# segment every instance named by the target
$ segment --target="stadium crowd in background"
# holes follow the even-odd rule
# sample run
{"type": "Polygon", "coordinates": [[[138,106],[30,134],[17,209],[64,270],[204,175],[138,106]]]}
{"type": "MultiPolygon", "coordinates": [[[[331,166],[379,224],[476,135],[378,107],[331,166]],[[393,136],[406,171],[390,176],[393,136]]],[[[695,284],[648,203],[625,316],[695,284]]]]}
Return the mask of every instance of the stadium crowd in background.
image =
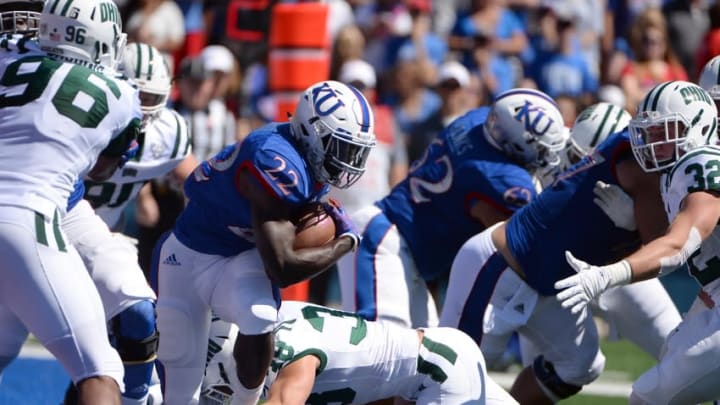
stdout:
{"type": "MultiPolygon", "coordinates": [[[[203,342],[212,316],[219,316],[236,322],[245,333],[239,335],[233,358],[246,359],[253,356],[243,356],[240,350],[252,351],[253,347],[258,348],[257,353],[264,353],[255,364],[233,364],[239,378],[233,388],[244,394],[249,404],[259,396],[264,386],[259,385],[267,363],[278,360],[269,358],[273,342],[269,337],[277,314],[256,316],[255,323],[238,320],[245,314],[239,314],[253,297],[251,293],[243,297],[247,302],[235,302],[237,290],[228,290],[235,284],[216,278],[214,282],[229,289],[219,292],[228,302],[216,301],[214,290],[205,297],[209,301],[183,302],[196,288],[193,276],[167,276],[178,268],[199,268],[199,258],[220,255],[231,257],[242,255],[237,250],[254,250],[256,241],[251,234],[260,235],[256,217],[261,208],[271,206],[256,201],[251,205],[255,221],[242,217],[250,228],[232,229],[222,217],[218,222],[223,240],[246,239],[249,246],[234,247],[220,253],[216,251],[221,244],[210,246],[215,230],[206,230],[206,234],[194,233],[192,238],[182,235],[175,240],[178,228],[164,248],[162,257],[153,257],[153,250],[163,246],[161,236],[176,226],[176,220],[182,212],[194,212],[195,217],[178,221],[181,227],[196,230],[208,225],[203,219],[209,210],[221,217],[223,212],[208,207],[224,208],[227,201],[220,198],[210,204],[188,208],[187,184],[204,184],[212,171],[223,172],[213,165],[226,158],[233,158],[233,151],[242,150],[248,160],[254,159],[260,152],[251,152],[250,142],[241,142],[252,134],[265,133],[270,123],[293,122],[295,139],[305,139],[296,123],[301,121],[316,132],[315,122],[334,113],[335,107],[325,115],[318,111],[315,117],[291,117],[298,99],[318,109],[325,99],[318,101],[318,96],[327,85],[345,95],[346,102],[351,92],[360,100],[367,99],[372,123],[368,124],[377,140],[365,146],[370,156],[359,153],[363,158],[355,169],[363,176],[349,189],[332,188],[328,194],[342,203],[347,212],[339,223],[347,225],[347,233],[338,232],[337,237],[352,235],[352,249],[355,254],[346,255],[339,263],[346,267],[345,272],[357,274],[359,257],[376,264],[375,256],[367,255],[368,247],[361,244],[359,234],[372,243],[369,233],[364,229],[355,230],[351,222],[366,224],[351,214],[387,208],[376,202],[393,203],[386,198],[398,183],[407,182],[412,193],[407,204],[416,204],[418,195],[413,190],[437,185],[424,183],[415,188],[409,175],[422,166],[428,156],[440,163],[441,158],[432,154],[445,153],[445,147],[469,129],[465,125],[482,123],[485,132],[485,108],[491,106],[504,95],[520,92],[526,105],[513,106],[511,111],[527,113],[515,123],[530,118],[525,94],[532,94],[549,102],[551,109],[540,108],[547,113],[552,109],[552,121],[558,124],[557,134],[567,135],[583,110],[599,102],[613,103],[634,116],[639,111],[654,110],[660,96],[655,97],[655,102],[648,101],[650,91],[662,92],[663,84],[671,81],[699,83],[716,103],[720,98],[720,91],[702,83],[703,67],[710,61],[712,79],[718,84],[720,77],[720,60],[712,59],[720,53],[720,1],[704,0],[527,0],[325,0],[319,1],[287,0],[115,0],[129,43],[145,44],[164,58],[172,79],[166,106],[186,123],[189,136],[185,133],[182,150],[192,155],[186,160],[207,162],[195,171],[195,178],[187,182],[177,176],[165,175],[152,179],[140,191],[134,203],[126,207],[122,225],[116,227],[138,240],[138,261],[147,278],[151,278],[152,262],[162,258],[161,268],[164,273],[162,303],[156,312],[165,316],[157,322],[166,330],[164,339],[160,334],[161,347],[159,356],[166,364],[173,390],[169,398],[183,401],[199,393],[201,375],[212,356],[206,356],[205,347],[197,342],[203,342]],[[305,18],[309,21],[315,21],[317,9],[308,8],[301,12],[287,13],[283,7],[303,4],[322,5],[322,27],[309,27],[307,34],[300,31],[285,18],[305,18]],[[175,351],[199,324],[203,332],[188,340],[193,347],[192,357],[175,351]],[[192,322],[186,323],[181,314],[191,313],[192,322]],[[186,248],[191,238],[198,246],[186,248]],[[482,113],[477,123],[469,118],[482,113]],[[193,359],[192,368],[186,364],[189,357],[193,359]],[[310,85],[325,83],[316,90],[310,85]]],[[[575,385],[566,384],[550,363],[539,363],[546,372],[546,380],[538,382],[539,397],[552,401],[572,395],[599,373],[601,353],[597,349],[596,335],[588,335],[592,342],[589,372],[593,377],[583,376],[576,378],[575,385]],[[547,379],[562,392],[545,390],[547,379]]],[[[405,327],[435,327],[438,320],[434,310],[441,311],[453,252],[447,251],[441,266],[434,266],[432,276],[422,280],[423,302],[429,303],[428,316],[418,323],[406,322],[405,327]]],[[[282,292],[323,306],[338,307],[341,302],[337,271],[325,271],[312,280],[309,292],[302,289],[282,292]]],[[[685,271],[677,271],[660,279],[680,313],[685,314],[701,290],[685,271]]],[[[472,229],[459,233],[468,218],[464,216],[452,228],[444,242],[453,242],[453,250],[470,236],[508,217],[528,200],[536,198],[534,188],[522,188],[528,195],[527,199],[507,201],[517,203],[517,207],[503,212],[504,216],[493,216],[489,223],[476,217],[472,229]]],[[[603,290],[583,289],[582,281],[592,276],[584,275],[569,279],[579,285],[573,292],[581,302],[564,303],[558,311],[567,312],[569,306],[586,304],[591,296],[603,290]]],[[[665,359],[661,366],[668,368],[683,363],[684,345],[695,340],[683,337],[684,332],[674,338],[677,347],[668,349],[681,360],[665,359]]],[[[693,93],[690,97],[678,90],[676,95],[667,97],[675,102],[686,96],[685,104],[702,101],[712,104],[703,91],[688,87],[693,93]]],[[[655,390],[655,385],[648,383],[652,375],[644,377],[636,388],[635,400],[653,401],[643,390],[655,390]]],[[[398,257],[405,258],[418,255],[404,241],[408,237],[397,243],[398,257]]],[[[274,289],[267,288],[261,299],[267,309],[277,303],[274,289]]],[[[370,321],[357,298],[345,296],[343,302],[355,298],[355,305],[344,305],[370,321]]],[[[253,255],[255,270],[272,268],[267,250],[262,263],[253,255]]],[[[333,150],[323,144],[322,154],[336,154],[354,161],[340,146],[333,150]]],[[[310,326],[322,332],[322,317],[304,315],[310,326]]],[[[81,396],[110,395],[106,392],[94,393],[92,385],[84,383],[80,391],[81,396]]],[[[428,234],[413,239],[428,239],[428,250],[418,249],[433,258],[431,247],[438,246],[428,234]]],[[[519,167],[529,187],[536,168],[519,167]]],[[[54,0],[68,6],[50,7],[65,17],[65,8],[70,8],[72,1],[54,0]]],[[[301,197],[302,202],[313,201],[323,194],[308,188],[310,195],[301,197]]],[[[195,200],[201,200],[211,193],[196,185],[195,200]]],[[[475,200],[461,199],[467,210],[483,199],[479,197],[475,200]]],[[[56,215],[54,211],[45,215],[45,227],[57,226],[57,222],[50,223],[50,216],[56,215]]],[[[378,300],[371,300],[371,311],[382,312],[378,300]]],[[[155,355],[155,346],[143,359],[148,365],[155,355]]],[[[590,266],[583,262],[567,259],[572,267],[590,266]]],[[[716,192],[711,186],[716,183],[708,178],[708,195],[714,196],[716,192]]],[[[120,382],[120,376],[115,369],[105,374],[120,382]]],[[[498,115],[491,113],[487,127],[492,128],[498,115]]],[[[157,337],[154,330],[149,330],[140,340],[151,334],[153,346],[157,337]]],[[[437,178],[438,173],[430,163],[425,169],[437,178]]],[[[78,372],[73,376],[78,383],[88,376],[78,372]]],[[[108,380],[102,380],[108,391],[117,391],[108,380]]],[[[145,401],[148,386],[143,386],[139,401],[145,401]]],[[[330,264],[341,256],[336,251],[333,259],[315,263],[330,264]]],[[[504,348],[504,342],[491,355],[500,356],[504,348]]],[[[546,153],[547,145],[538,145],[538,154],[546,153]]],[[[262,279],[262,288],[278,279],[262,279]]],[[[549,287],[545,299],[556,300],[549,290],[558,290],[549,287]]],[[[300,277],[291,277],[283,286],[299,281],[300,277]]],[[[344,317],[343,313],[325,307],[335,316],[344,317]]],[[[685,124],[692,128],[697,122],[699,115],[691,123],[687,118],[685,124]]],[[[147,148],[144,153],[155,155],[162,152],[147,148]]],[[[433,267],[432,259],[416,265],[433,267]]],[[[0,365],[6,365],[13,358],[0,358],[0,365]]],[[[277,212],[267,214],[266,222],[280,222],[276,219],[268,219],[277,212]]],[[[398,296],[398,287],[393,283],[391,295],[398,296]]],[[[81,4],[102,3],[97,0],[82,0],[81,4]]],[[[459,205],[448,209],[464,214],[459,205]]],[[[142,386],[151,377],[148,373],[140,382],[142,386]]],[[[283,211],[286,215],[281,219],[287,223],[291,213],[283,211]]],[[[543,114],[529,125],[533,127],[542,119],[543,114]]],[[[458,147],[457,153],[461,155],[469,150],[458,147]]],[[[23,42],[19,42],[16,46],[22,54],[23,42]]],[[[462,180],[475,183],[473,178],[466,176],[462,180]]],[[[562,287],[574,286],[563,280],[562,287]]],[[[299,161],[307,158],[301,150],[299,161]]],[[[263,173],[274,172],[269,165],[263,173]]],[[[525,133],[529,131],[528,123],[524,122],[525,133]]],[[[500,130],[502,139],[509,132],[500,130]]],[[[710,391],[706,386],[700,386],[701,391],[710,391]]],[[[275,193],[287,191],[280,186],[275,193]]],[[[628,277],[617,284],[629,283],[628,277]]],[[[275,347],[274,357],[282,350],[275,347]]],[[[188,173],[189,167],[183,167],[182,173],[188,173]]],[[[449,163],[447,177],[452,177],[449,163]]],[[[407,223],[415,225],[416,217],[407,223]]],[[[94,305],[95,312],[99,312],[99,305],[94,305]]],[[[177,122],[178,129],[186,127],[177,122]]],[[[592,266],[593,271],[604,268],[592,266]]],[[[76,174],[75,168],[66,171],[76,174]]],[[[435,237],[444,238],[438,231],[435,237]]],[[[449,327],[452,322],[440,323],[449,327]]],[[[708,329],[717,332],[712,324],[708,329]]],[[[317,180],[310,173],[307,178],[317,180]]],[[[388,221],[388,228],[396,226],[388,221]]],[[[393,233],[382,233],[381,238],[393,233]]],[[[685,264],[679,258],[676,264],[685,264]]],[[[499,149],[505,145],[492,145],[499,149]]],[[[470,335],[470,331],[457,327],[470,335]]],[[[424,342],[420,334],[421,349],[424,342]]],[[[535,350],[548,350],[536,346],[535,350]]],[[[693,328],[693,323],[683,329],[693,328]]],[[[668,393],[675,388],[668,386],[668,393]]],[[[713,159],[709,164],[718,164],[713,159]]],[[[247,180],[246,184],[257,184],[247,180]]]]}

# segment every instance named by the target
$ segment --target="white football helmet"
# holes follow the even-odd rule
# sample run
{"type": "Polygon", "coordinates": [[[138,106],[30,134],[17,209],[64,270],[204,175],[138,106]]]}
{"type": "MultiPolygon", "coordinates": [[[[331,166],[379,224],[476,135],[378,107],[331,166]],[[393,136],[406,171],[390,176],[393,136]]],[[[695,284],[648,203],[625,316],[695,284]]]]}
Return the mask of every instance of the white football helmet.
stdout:
{"type": "Polygon", "coordinates": [[[517,88],[505,92],[499,95],[493,103],[485,125],[485,135],[491,144],[502,151],[515,161],[532,171],[554,167],[561,164],[560,152],[565,148],[568,137],[561,114],[555,102],[545,93],[533,89],[517,88]]]}
{"type": "Polygon", "coordinates": [[[14,33],[27,34],[33,36],[37,35],[39,24],[40,15],[44,4],[44,0],[0,0],[0,33],[14,33]]]}
{"type": "Polygon", "coordinates": [[[72,63],[98,65],[115,69],[121,58],[126,41],[126,36],[122,31],[121,17],[117,7],[113,1],[107,0],[48,0],[45,4],[40,19],[39,43],[43,51],[58,58],[72,63]]]}
{"type": "Polygon", "coordinates": [[[604,141],[610,135],[623,130],[629,123],[631,116],[625,109],[617,105],[605,102],[599,102],[588,107],[581,112],[575,120],[572,128],[570,134],[569,146],[567,152],[568,163],[572,164],[578,161],[585,155],[593,151],[597,145],[604,141]]]}
{"type": "Polygon", "coordinates": [[[660,84],[651,89],[639,104],[637,114],[629,123],[631,145],[635,158],[643,169],[648,172],[664,170],[672,167],[677,159],[687,152],[703,145],[714,145],[718,143],[717,127],[717,109],[709,94],[700,86],[684,81],[668,81],[660,84]]]}
{"type": "Polygon", "coordinates": [[[291,123],[294,137],[298,140],[316,180],[340,188],[347,188],[358,180],[364,172],[366,160],[375,143],[373,111],[364,96],[354,87],[335,81],[322,81],[311,86],[302,94],[291,119],[291,123]]]}
{"type": "Polygon", "coordinates": [[[153,46],[143,43],[130,43],[125,48],[119,70],[134,81],[138,85],[141,107],[145,121],[153,118],[165,107],[171,88],[170,74],[164,56],[153,46]]]}
{"type": "Polygon", "coordinates": [[[713,100],[720,101],[720,55],[713,58],[705,64],[700,74],[699,81],[699,85],[708,92],[713,100]]]}

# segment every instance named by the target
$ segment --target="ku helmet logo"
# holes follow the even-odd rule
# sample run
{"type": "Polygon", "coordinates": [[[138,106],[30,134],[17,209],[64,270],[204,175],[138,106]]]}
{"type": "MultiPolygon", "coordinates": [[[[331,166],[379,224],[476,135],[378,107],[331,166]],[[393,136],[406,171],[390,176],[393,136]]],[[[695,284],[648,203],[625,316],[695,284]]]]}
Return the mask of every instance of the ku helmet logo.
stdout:
{"type": "Polygon", "coordinates": [[[545,111],[542,107],[535,106],[526,100],[523,106],[516,109],[516,113],[514,119],[523,123],[526,131],[534,134],[537,136],[543,136],[551,127],[554,121],[545,111]]]}
{"type": "Polygon", "coordinates": [[[328,83],[323,83],[323,84],[312,89],[313,107],[318,116],[328,116],[344,105],[343,102],[335,91],[330,87],[328,83]]]}

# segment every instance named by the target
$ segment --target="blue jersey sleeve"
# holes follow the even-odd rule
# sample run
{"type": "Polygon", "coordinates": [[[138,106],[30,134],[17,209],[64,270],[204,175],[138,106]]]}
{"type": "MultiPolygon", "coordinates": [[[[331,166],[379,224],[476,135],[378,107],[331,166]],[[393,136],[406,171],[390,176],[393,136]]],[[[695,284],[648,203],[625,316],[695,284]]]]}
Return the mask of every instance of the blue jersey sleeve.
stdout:
{"type": "Polygon", "coordinates": [[[296,152],[271,148],[256,150],[251,160],[247,161],[244,165],[269,193],[286,202],[293,204],[303,204],[312,198],[318,192],[316,185],[308,175],[308,171],[305,164],[296,152]]]}

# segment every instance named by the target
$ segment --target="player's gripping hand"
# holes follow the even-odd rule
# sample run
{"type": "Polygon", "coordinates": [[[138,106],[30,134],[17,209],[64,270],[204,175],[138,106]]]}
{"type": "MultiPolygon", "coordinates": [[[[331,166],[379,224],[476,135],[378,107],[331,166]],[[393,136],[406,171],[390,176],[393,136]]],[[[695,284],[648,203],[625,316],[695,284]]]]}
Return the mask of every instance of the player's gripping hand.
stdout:
{"type": "Polygon", "coordinates": [[[566,251],[566,260],[577,273],[574,275],[558,281],[554,285],[555,289],[560,290],[556,296],[563,308],[570,308],[573,314],[577,314],[592,300],[611,287],[629,283],[632,275],[631,268],[628,262],[624,260],[605,266],[594,266],[587,263],[576,258],[568,251],[566,251]]]}
{"type": "Polygon", "coordinates": [[[607,184],[601,181],[597,181],[593,190],[595,195],[594,203],[601,208],[610,219],[617,227],[631,231],[637,230],[634,213],[634,207],[632,198],[622,190],[619,186],[611,184],[607,184]]]}
{"type": "Polygon", "coordinates": [[[325,209],[332,218],[336,228],[336,238],[345,237],[349,237],[352,241],[352,250],[354,251],[360,243],[360,235],[355,225],[345,210],[337,200],[330,198],[328,202],[324,203],[325,209]]]}

